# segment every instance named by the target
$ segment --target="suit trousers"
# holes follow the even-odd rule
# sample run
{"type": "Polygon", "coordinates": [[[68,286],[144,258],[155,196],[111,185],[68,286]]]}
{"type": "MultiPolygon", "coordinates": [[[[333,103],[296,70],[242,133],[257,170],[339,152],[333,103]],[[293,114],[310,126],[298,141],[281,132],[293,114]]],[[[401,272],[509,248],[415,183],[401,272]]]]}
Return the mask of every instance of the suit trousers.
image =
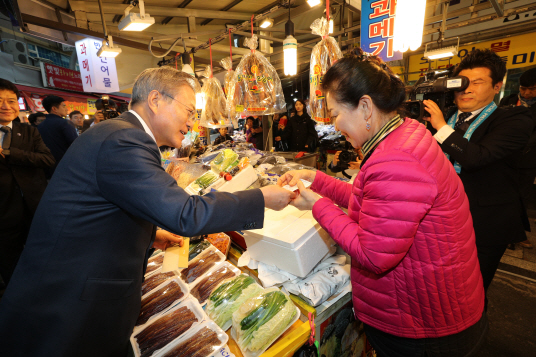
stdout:
{"type": "Polygon", "coordinates": [[[20,223],[20,225],[3,230],[1,234],[0,247],[0,274],[5,284],[8,285],[24,247],[29,230],[29,224],[25,221],[20,223]]]}
{"type": "Polygon", "coordinates": [[[465,330],[455,334],[436,338],[424,338],[416,339],[400,337],[386,333],[364,323],[364,329],[368,340],[376,352],[378,357],[468,357],[475,356],[485,340],[489,327],[486,312],[484,312],[480,320],[476,323],[465,330]]]}
{"type": "Polygon", "coordinates": [[[490,285],[492,281],[501,259],[508,245],[505,244],[503,245],[481,246],[477,245],[477,253],[479,261],[481,271],[483,279],[484,288],[487,295],[487,290],[490,285]]]}

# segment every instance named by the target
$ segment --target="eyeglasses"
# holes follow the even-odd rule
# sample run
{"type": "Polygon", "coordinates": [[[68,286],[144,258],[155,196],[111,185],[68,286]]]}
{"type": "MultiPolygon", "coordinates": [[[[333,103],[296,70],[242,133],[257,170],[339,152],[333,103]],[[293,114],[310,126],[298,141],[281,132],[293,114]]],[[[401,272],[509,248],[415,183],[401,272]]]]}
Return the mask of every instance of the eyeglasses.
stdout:
{"type": "Polygon", "coordinates": [[[161,93],[164,95],[168,97],[182,105],[187,110],[188,114],[188,120],[192,121],[195,119],[196,115],[196,114],[195,110],[190,109],[188,106],[182,103],[176,99],[169,95],[165,93],[161,93]]]}

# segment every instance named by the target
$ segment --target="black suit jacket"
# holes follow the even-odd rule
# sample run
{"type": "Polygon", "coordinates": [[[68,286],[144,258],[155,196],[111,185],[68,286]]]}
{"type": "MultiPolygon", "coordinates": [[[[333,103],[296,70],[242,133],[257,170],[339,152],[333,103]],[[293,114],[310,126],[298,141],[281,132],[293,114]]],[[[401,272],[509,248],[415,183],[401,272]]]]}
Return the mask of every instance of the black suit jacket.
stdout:
{"type": "Polygon", "coordinates": [[[0,224],[3,226],[20,219],[20,217],[14,217],[13,214],[19,215],[13,208],[14,199],[13,195],[18,194],[20,199],[21,194],[30,215],[34,213],[46,187],[47,183],[43,169],[52,167],[55,163],[54,157],[44,143],[37,129],[31,126],[17,122],[13,122],[12,126],[12,138],[10,150],[11,154],[5,158],[0,155],[0,224]]]}
{"type": "Polygon", "coordinates": [[[526,145],[532,132],[534,124],[529,111],[521,106],[513,109],[497,108],[474,132],[470,140],[465,139],[461,133],[457,131],[453,133],[441,144],[442,150],[448,154],[462,166],[460,177],[463,183],[470,203],[470,207],[474,225],[477,246],[486,246],[513,243],[525,240],[525,229],[530,229],[526,212],[519,192],[518,173],[516,161],[521,151],[526,145]]]}
{"type": "Polygon", "coordinates": [[[231,193],[214,193],[203,196],[190,196],[163,170],[157,144],[143,129],[137,118],[132,113],[125,113],[120,118],[106,121],[90,129],[76,140],[61,161],[44,194],[33,221],[27,244],[7,290],[0,302],[0,321],[1,351],[9,356],[123,356],[127,351],[129,340],[140,309],[141,287],[148,254],[154,238],[155,225],[184,236],[233,230],[261,228],[264,216],[264,199],[260,190],[231,193]]]}

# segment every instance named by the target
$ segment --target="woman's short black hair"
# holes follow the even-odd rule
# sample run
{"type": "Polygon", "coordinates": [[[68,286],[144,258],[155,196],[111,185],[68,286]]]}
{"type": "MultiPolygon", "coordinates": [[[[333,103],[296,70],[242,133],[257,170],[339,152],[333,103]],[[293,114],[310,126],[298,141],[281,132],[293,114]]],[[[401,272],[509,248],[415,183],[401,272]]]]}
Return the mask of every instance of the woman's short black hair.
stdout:
{"type": "Polygon", "coordinates": [[[476,49],[468,53],[462,60],[453,71],[453,76],[458,76],[461,71],[469,69],[480,68],[488,68],[491,72],[492,82],[493,86],[502,81],[506,73],[506,64],[497,54],[489,49],[476,49]]]}
{"type": "Polygon", "coordinates": [[[301,103],[303,107],[303,111],[306,112],[307,109],[305,108],[307,108],[304,100],[300,99],[297,99],[294,104],[294,108],[295,108],[295,104],[299,102],[301,103]]]}
{"type": "Polygon", "coordinates": [[[66,100],[63,98],[58,96],[50,95],[43,99],[42,104],[46,111],[50,114],[52,107],[58,107],[66,100]]]}
{"type": "Polygon", "coordinates": [[[0,78],[0,90],[6,90],[11,91],[18,97],[16,98],[20,98],[20,92],[19,92],[17,87],[11,82],[9,80],[3,79],[0,78]]]}
{"type": "Polygon", "coordinates": [[[526,71],[521,75],[519,80],[519,84],[524,87],[531,87],[535,85],[536,85],[536,68],[533,68],[526,71]]]}
{"type": "Polygon", "coordinates": [[[336,101],[355,109],[364,95],[370,96],[375,106],[379,108],[382,112],[389,113],[398,110],[405,99],[405,88],[404,84],[379,57],[366,55],[360,48],[356,48],[350,54],[339,60],[328,70],[323,78],[322,86],[325,92],[333,95],[336,101]]]}

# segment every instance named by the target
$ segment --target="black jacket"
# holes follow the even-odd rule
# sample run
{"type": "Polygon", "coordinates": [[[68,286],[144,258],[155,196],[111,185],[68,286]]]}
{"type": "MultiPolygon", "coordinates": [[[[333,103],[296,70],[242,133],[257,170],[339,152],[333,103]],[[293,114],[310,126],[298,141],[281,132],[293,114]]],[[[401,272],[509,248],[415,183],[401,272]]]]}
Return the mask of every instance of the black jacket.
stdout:
{"type": "Polygon", "coordinates": [[[290,118],[282,136],[282,139],[286,140],[289,144],[289,150],[297,152],[300,151],[305,151],[314,152],[316,149],[318,141],[318,134],[315,128],[315,123],[305,111],[301,116],[296,115],[290,118]],[[308,144],[308,148],[304,147],[308,144]]]}
{"type": "Polygon", "coordinates": [[[54,157],[44,143],[37,129],[29,125],[13,122],[12,135],[10,154],[5,158],[0,155],[0,227],[5,228],[12,223],[15,224],[20,218],[20,214],[16,212],[14,204],[21,201],[20,197],[21,195],[30,215],[33,215],[46,188],[47,184],[44,172],[44,169],[52,167],[55,163],[54,157]]]}
{"type": "MultiPolygon", "coordinates": [[[[56,161],[56,166],[58,165],[65,153],[72,143],[78,136],[75,128],[69,121],[53,114],[47,114],[45,121],[38,125],[38,129],[45,144],[50,150],[56,161]]],[[[51,177],[56,167],[47,170],[47,177],[51,177]]]]}
{"type": "Polygon", "coordinates": [[[34,218],[26,245],[9,285],[0,303],[1,356],[94,356],[105,357],[126,356],[129,339],[138,316],[141,302],[141,288],[148,252],[152,244],[156,225],[180,235],[189,236],[233,230],[262,228],[264,216],[264,198],[259,189],[234,193],[211,193],[204,196],[189,196],[162,167],[160,155],[156,142],[144,131],[138,119],[132,113],[125,113],[120,118],[105,121],[83,134],[73,144],[60,163],[43,196],[34,218]]]}
{"type": "MultiPolygon", "coordinates": [[[[536,168],[536,104],[530,107],[529,109],[532,115],[533,120],[535,124],[534,130],[533,130],[528,143],[524,149],[518,160],[518,167],[524,169],[532,169],[536,168]]],[[[500,103],[500,106],[508,107],[511,108],[516,107],[519,99],[517,94],[513,94],[503,98],[500,103]]]]}
{"type": "Polygon", "coordinates": [[[233,141],[232,137],[228,134],[224,137],[220,134],[214,141],[213,145],[218,145],[226,141],[230,141],[233,142],[233,141]]]}
{"type": "Polygon", "coordinates": [[[468,197],[474,225],[477,246],[484,246],[497,245],[520,242],[526,239],[525,230],[530,228],[524,205],[519,191],[518,174],[516,160],[522,150],[526,145],[533,130],[534,124],[529,112],[526,108],[522,107],[509,109],[499,108],[482,123],[474,132],[469,142],[459,131],[453,132],[441,145],[442,150],[447,153],[461,165],[460,177],[464,185],[465,191],[468,197]]]}

